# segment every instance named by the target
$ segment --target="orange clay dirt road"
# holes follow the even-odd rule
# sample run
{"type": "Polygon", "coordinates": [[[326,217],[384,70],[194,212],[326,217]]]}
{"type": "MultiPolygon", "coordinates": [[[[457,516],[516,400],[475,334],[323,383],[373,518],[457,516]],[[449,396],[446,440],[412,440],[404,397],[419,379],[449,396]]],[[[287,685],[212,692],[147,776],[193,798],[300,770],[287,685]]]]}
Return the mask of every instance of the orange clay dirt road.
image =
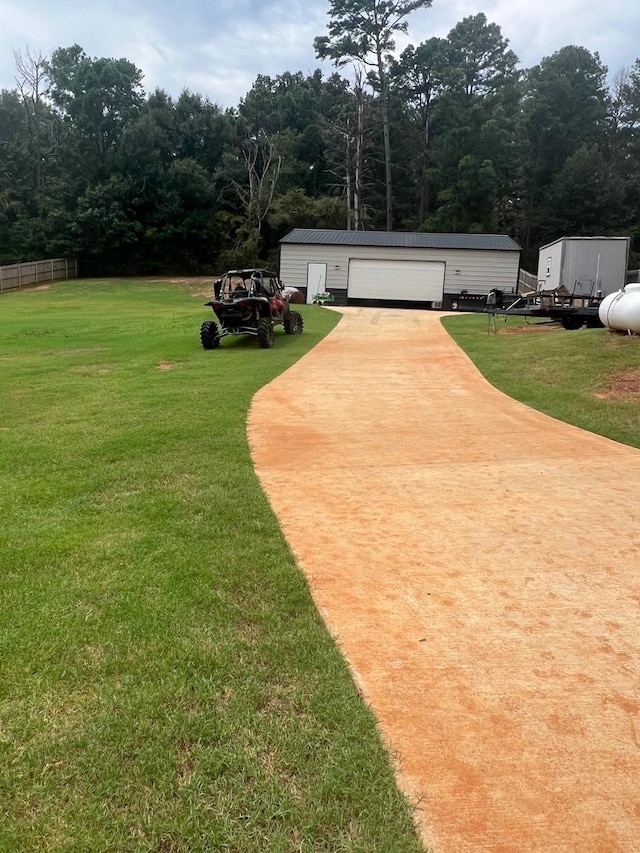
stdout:
{"type": "Polygon", "coordinates": [[[359,688],[373,709],[396,764],[398,783],[414,804],[423,841],[437,853],[555,851],[640,852],[640,452],[572,427],[518,404],[489,385],[443,329],[435,312],[345,308],[339,326],[299,363],[257,394],[250,414],[248,431],[256,468],[321,613],[349,663],[359,688]],[[272,435],[286,435],[287,455],[272,454],[272,435]]]}

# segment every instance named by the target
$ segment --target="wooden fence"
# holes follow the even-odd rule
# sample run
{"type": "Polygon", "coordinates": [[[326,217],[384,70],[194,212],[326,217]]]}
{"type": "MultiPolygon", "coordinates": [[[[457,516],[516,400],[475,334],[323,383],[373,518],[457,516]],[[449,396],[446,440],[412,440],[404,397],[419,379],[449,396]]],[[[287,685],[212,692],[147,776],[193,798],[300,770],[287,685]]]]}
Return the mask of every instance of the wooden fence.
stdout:
{"type": "Polygon", "coordinates": [[[0,292],[22,288],[36,285],[42,282],[51,282],[57,280],[73,279],[78,277],[78,263],[76,259],[62,259],[58,258],[21,263],[12,265],[0,266],[0,292]]]}
{"type": "Polygon", "coordinates": [[[520,269],[517,289],[519,293],[523,293],[538,290],[538,284],[537,275],[535,275],[522,269],[520,269]]]}

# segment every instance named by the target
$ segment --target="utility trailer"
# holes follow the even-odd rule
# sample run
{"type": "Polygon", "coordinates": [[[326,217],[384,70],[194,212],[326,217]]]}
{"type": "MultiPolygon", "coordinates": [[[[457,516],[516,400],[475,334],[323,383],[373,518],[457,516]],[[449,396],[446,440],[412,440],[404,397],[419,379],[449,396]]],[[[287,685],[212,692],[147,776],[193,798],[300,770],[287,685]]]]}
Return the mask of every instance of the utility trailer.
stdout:
{"type": "Polygon", "coordinates": [[[602,327],[598,312],[599,306],[603,298],[601,294],[590,295],[570,293],[562,286],[552,291],[538,291],[509,297],[505,302],[499,292],[490,291],[483,312],[492,315],[516,316],[543,319],[560,323],[565,330],[577,330],[586,324],[589,328],[602,327]]]}
{"type": "Polygon", "coordinates": [[[630,243],[629,237],[563,237],[540,248],[537,277],[537,283],[507,302],[500,298],[500,293],[495,291],[489,294],[484,310],[490,314],[521,316],[559,321],[566,330],[580,329],[585,324],[589,327],[603,327],[597,311],[604,297],[622,288],[626,280],[630,243]]]}

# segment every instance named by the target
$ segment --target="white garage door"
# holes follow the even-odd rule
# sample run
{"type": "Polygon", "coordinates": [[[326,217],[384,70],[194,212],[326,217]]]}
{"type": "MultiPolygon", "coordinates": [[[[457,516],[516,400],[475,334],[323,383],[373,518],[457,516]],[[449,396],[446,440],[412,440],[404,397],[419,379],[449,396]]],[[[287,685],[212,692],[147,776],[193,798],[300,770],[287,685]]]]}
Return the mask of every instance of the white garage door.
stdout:
{"type": "Polygon", "coordinates": [[[348,297],[353,298],[398,301],[442,301],[445,267],[443,262],[368,260],[352,259],[349,264],[348,297]]]}

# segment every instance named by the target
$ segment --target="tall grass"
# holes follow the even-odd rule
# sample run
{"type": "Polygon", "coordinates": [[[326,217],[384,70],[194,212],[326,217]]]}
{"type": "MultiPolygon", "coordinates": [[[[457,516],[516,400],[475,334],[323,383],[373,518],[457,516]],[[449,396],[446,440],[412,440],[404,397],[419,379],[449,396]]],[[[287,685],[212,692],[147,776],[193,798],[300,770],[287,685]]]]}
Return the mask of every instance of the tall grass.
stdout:
{"type": "Polygon", "coordinates": [[[406,802],[398,792],[372,715],[359,697],[343,661],[323,625],[254,474],[245,436],[246,415],[253,393],[310,349],[337,321],[333,313],[306,306],[303,336],[278,335],[273,350],[260,350],[254,340],[229,340],[213,353],[200,349],[197,330],[209,311],[189,287],[158,283],[93,281],[58,284],[47,290],[4,295],[0,300],[0,806],[0,850],[15,851],[313,851],[419,851],[406,802]]]}

